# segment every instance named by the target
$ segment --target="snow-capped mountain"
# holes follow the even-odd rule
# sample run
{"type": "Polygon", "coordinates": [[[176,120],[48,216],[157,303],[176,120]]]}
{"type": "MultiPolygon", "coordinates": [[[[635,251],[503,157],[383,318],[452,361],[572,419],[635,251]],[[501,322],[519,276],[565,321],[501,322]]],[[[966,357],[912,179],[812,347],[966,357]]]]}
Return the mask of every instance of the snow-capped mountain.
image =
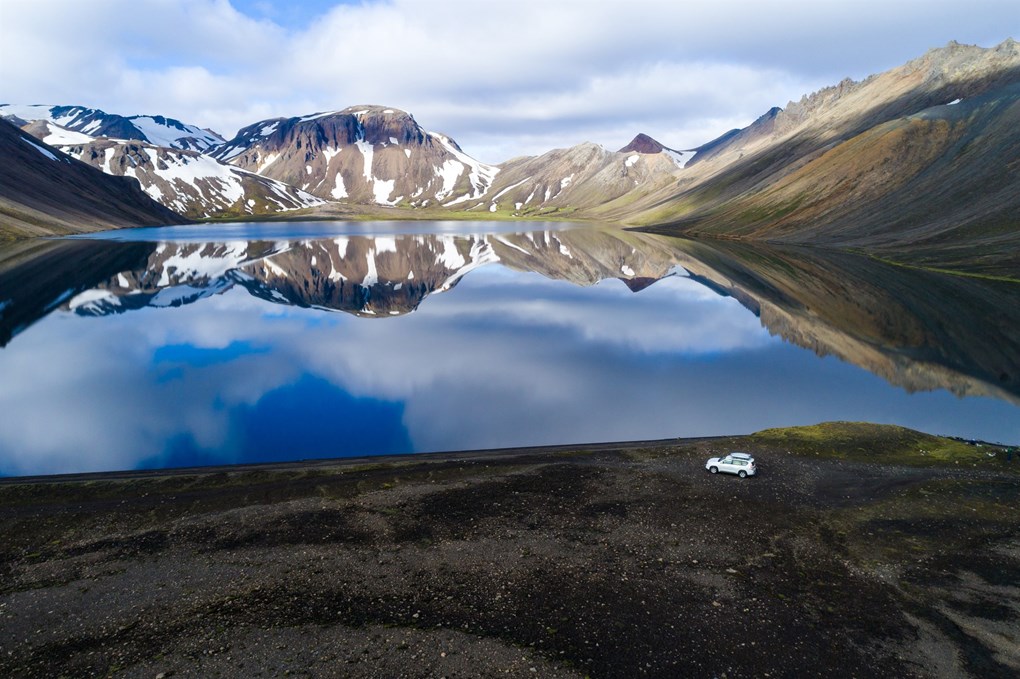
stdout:
{"type": "Polygon", "coordinates": [[[213,151],[214,157],[247,170],[291,184],[327,200],[340,200],[353,203],[414,207],[458,206],[486,195],[500,169],[469,157],[450,137],[424,130],[408,112],[380,106],[355,106],[342,110],[299,117],[265,120],[242,129],[236,137],[213,151]]]}
{"type": "Polygon", "coordinates": [[[0,117],[19,119],[28,123],[41,120],[56,124],[65,129],[86,134],[92,137],[106,137],[147,142],[153,145],[204,152],[223,143],[223,139],[218,133],[163,116],[136,115],[127,117],[81,106],[18,105],[5,104],[0,106],[0,117]]]}
{"type": "Polygon", "coordinates": [[[0,204],[0,238],[54,235],[132,226],[182,223],[184,219],[151,199],[140,190],[136,182],[106,175],[30,135],[4,120],[0,120],[0,204]]]}
{"type": "MultiPolygon", "coordinates": [[[[111,175],[131,177],[137,180],[149,196],[178,213],[193,218],[216,216],[241,216],[273,213],[322,205],[325,201],[287,184],[221,163],[210,156],[191,151],[147,144],[142,142],[101,138],[80,143],[67,143],[70,135],[81,134],[62,130],[51,123],[43,123],[47,128],[49,143],[64,142],[59,147],[70,155],[111,175]]],[[[33,131],[33,125],[26,130],[33,131]]]]}

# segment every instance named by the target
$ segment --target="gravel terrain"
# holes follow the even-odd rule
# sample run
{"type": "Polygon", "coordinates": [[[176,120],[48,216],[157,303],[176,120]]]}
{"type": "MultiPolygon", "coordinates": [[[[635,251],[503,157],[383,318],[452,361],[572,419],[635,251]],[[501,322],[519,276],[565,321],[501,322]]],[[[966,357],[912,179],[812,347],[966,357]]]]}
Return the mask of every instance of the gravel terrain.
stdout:
{"type": "Polygon", "coordinates": [[[790,451],[746,439],[701,440],[238,468],[18,480],[0,482],[0,675],[15,677],[277,677],[516,677],[1015,676],[1020,667],[1020,475],[999,456],[996,464],[908,466],[790,451]],[[735,448],[754,451],[762,473],[747,480],[704,471],[705,458],[735,448]]]}

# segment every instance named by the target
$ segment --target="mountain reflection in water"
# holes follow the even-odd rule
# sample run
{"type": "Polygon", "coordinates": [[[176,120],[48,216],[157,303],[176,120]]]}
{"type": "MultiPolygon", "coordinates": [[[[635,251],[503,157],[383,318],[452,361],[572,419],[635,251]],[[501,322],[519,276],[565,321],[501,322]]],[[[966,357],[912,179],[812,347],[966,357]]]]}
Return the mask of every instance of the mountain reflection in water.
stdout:
{"type": "Polygon", "coordinates": [[[991,440],[1020,441],[1020,310],[1014,285],[904,269],[849,254],[699,242],[587,227],[514,233],[460,235],[444,232],[218,242],[39,241],[0,250],[0,410],[9,421],[0,430],[0,474],[20,474],[734,433],[828,419],[866,419],[991,440]]]}

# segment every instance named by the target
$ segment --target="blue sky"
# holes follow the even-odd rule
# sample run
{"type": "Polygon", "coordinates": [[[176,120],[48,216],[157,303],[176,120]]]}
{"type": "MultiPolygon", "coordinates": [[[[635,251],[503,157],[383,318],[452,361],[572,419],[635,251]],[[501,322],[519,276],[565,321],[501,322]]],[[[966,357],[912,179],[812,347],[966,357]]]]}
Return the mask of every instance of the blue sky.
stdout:
{"type": "Polygon", "coordinates": [[[355,5],[362,4],[357,0],[302,0],[297,2],[275,0],[231,0],[231,5],[240,12],[254,19],[270,21],[289,30],[299,30],[307,28],[313,21],[322,17],[335,7],[339,5],[355,5]]]}
{"type": "Polygon", "coordinates": [[[122,114],[163,114],[213,129],[229,137],[241,126],[271,117],[298,115],[374,103],[410,111],[425,128],[451,134],[469,154],[491,163],[591,140],[615,149],[642,131],[677,149],[696,146],[732,128],[746,125],[764,112],[849,76],[856,79],[897,66],[951,40],[989,47],[1020,33],[1016,0],[756,0],[630,0],[624,3],[593,0],[399,0],[354,2],[255,0],[3,0],[0,4],[0,103],[83,104],[122,114]]]}

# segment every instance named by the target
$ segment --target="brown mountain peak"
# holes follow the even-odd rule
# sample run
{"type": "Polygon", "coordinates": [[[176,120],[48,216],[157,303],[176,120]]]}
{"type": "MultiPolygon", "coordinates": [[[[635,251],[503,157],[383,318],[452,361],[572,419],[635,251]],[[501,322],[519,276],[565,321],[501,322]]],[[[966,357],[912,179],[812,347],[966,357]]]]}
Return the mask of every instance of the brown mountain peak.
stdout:
{"type": "Polygon", "coordinates": [[[644,133],[640,133],[627,145],[619,150],[620,153],[625,153],[634,152],[644,154],[654,154],[662,152],[665,147],[654,139],[644,133]]]}

